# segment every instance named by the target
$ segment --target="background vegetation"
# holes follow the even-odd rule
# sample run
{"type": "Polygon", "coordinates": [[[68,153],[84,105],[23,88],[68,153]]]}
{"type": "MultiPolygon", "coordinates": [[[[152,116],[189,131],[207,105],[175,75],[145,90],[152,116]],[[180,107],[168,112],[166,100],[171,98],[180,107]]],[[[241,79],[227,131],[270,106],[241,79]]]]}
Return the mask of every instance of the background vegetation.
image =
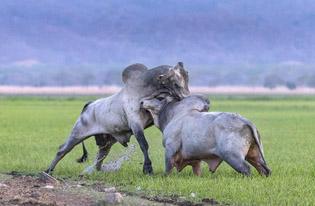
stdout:
{"type": "MultiPolygon", "coordinates": [[[[263,86],[269,88],[273,88],[279,86],[284,86],[290,89],[294,89],[299,86],[308,87],[315,87],[315,65],[302,65],[291,62],[280,64],[272,64],[258,65],[252,64],[248,65],[240,64],[234,64],[230,65],[222,64],[212,64],[204,66],[195,66],[187,64],[185,66],[189,72],[190,78],[190,85],[197,86],[213,86],[226,85],[237,86],[241,85],[246,86],[263,86]]],[[[108,85],[122,85],[121,74],[122,70],[129,65],[116,66],[112,65],[98,64],[66,65],[35,65],[31,67],[15,66],[10,65],[4,66],[0,66],[0,85],[41,86],[66,86],[79,85],[86,86],[95,85],[99,86],[108,85]]],[[[174,64],[177,62],[168,62],[168,64],[174,64]]],[[[158,64],[152,66],[158,66],[158,64]]]]}
{"type": "Polygon", "coordinates": [[[218,0],[205,1],[201,0],[166,0],[162,2],[150,0],[125,1],[121,0],[93,1],[77,0],[75,4],[71,1],[33,0],[24,1],[12,0],[2,0],[0,6],[0,38],[3,42],[0,46],[0,84],[11,85],[49,86],[56,85],[117,85],[121,83],[121,72],[127,65],[138,62],[146,65],[150,68],[163,64],[175,65],[179,61],[183,61],[189,70],[191,78],[191,85],[215,86],[220,85],[263,85],[271,88],[282,85],[292,88],[296,86],[315,87],[315,40],[314,36],[315,20],[314,10],[315,4],[313,0],[301,0],[297,1],[283,0],[274,1],[270,0],[260,1],[240,0],[236,1],[218,0]]]}

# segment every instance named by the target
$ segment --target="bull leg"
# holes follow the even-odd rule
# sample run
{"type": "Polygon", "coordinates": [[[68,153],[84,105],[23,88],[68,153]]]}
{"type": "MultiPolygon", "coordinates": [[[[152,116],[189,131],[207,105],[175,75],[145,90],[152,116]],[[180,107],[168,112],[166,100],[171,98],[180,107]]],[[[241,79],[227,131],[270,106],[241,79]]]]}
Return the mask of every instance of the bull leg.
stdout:
{"type": "Polygon", "coordinates": [[[230,166],[238,172],[244,175],[245,176],[250,176],[250,168],[245,159],[242,155],[235,153],[229,153],[224,159],[230,166]]]}
{"type": "Polygon", "coordinates": [[[59,150],[56,155],[54,159],[51,163],[49,167],[46,171],[46,173],[51,174],[55,167],[58,163],[67,153],[71,151],[74,147],[85,139],[92,135],[94,135],[88,132],[88,128],[82,126],[80,122],[77,122],[72,131],[70,135],[64,144],[59,147],[59,150]]]}
{"type": "Polygon", "coordinates": [[[58,162],[69,152],[78,144],[82,141],[83,141],[84,138],[77,138],[73,136],[70,136],[67,140],[65,144],[61,145],[58,152],[57,153],[55,158],[52,162],[49,167],[46,171],[46,173],[51,174],[58,162]]]}
{"type": "Polygon", "coordinates": [[[192,165],[193,172],[196,176],[200,176],[201,174],[201,163],[200,165],[201,161],[197,160],[199,161],[193,161],[191,165],[192,165]]]}
{"type": "Polygon", "coordinates": [[[107,156],[113,144],[117,142],[116,141],[113,136],[112,136],[108,134],[98,134],[100,135],[95,135],[95,139],[97,146],[98,144],[99,149],[98,153],[95,159],[94,164],[86,168],[85,169],[81,174],[82,175],[87,174],[91,174],[96,170],[100,171],[102,166],[103,161],[107,156]]]}
{"type": "Polygon", "coordinates": [[[165,158],[165,173],[166,175],[170,174],[173,168],[174,168],[174,164],[172,163],[171,158],[165,158]]]}
{"type": "Polygon", "coordinates": [[[104,159],[106,158],[109,153],[112,146],[113,145],[117,142],[111,135],[97,135],[96,137],[95,135],[96,142],[99,148],[99,151],[95,160],[95,164],[96,170],[100,171],[101,169],[102,164],[104,159]],[[101,141],[99,140],[102,139],[101,141]]]}
{"type": "MultiPolygon", "coordinates": [[[[182,156],[181,153],[182,152],[176,152],[176,154],[172,155],[173,152],[174,154],[174,150],[172,150],[172,154],[171,152],[170,156],[173,156],[172,161],[171,159],[172,165],[173,163],[176,168],[178,172],[181,172],[190,162],[188,161],[184,161],[182,156]]],[[[168,145],[168,150],[171,150],[170,145],[168,145]]]]}
{"type": "Polygon", "coordinates": [[[132,128],[133,133],[135,136],[137,140],[138,144],[139,144],[144,156],[144,160],[143,171],[144,174],[152,175],[153,174],[153,170],[151,160],[150,160],[148,152],[149,146],[145,137],[144,134],[142,127],[138,125],[134,125],[132,128]]]}
{"type": "Polygon", "coordinates": [[[81,157],[77,159],[77,162],[80,163],[86,162],[88,158],[88,153],[84,143],[84,141],[82,141],[82,145],[83,153],[81,157]]]}
{"type": "MultiPolygon", "coordinates": [[[[174,150],[169,146],[171,145],[166,145],[165,152],[165,173],[166,175],[170,174],[175,165],[175,162],[177,162],[177,168],[180,173],[180,170],[184,168],[184,167],[181,160],[178,159],[178,156],[174,150]]],[[[181,154],[180,156],[179,158],[181,158],[181,154]]]]}
{"type": "Polygon", "coordinates": [[[179,141],[173,141],[174,138],[170,136],[164,136],[163,144],[165,148],[165,173],[166,175],[170,174],[170,173],[175,166],[176,166],[178,172],[179,172],[186,166],[187,166],[188,161],[184,161],[180,149],[181,142],[179,141]]]}
{"type": "Polygon", "coordinates": [[[256,168],[256,170],[261,174],[259,175],[263,175],[267,177],[271,174],[271,170],[268,168],[266,163],[262,157],[262,156],[257,145],[252,145],[254,146],[251,146],[246,156],[246,159],[250,164],[256,168]]]}

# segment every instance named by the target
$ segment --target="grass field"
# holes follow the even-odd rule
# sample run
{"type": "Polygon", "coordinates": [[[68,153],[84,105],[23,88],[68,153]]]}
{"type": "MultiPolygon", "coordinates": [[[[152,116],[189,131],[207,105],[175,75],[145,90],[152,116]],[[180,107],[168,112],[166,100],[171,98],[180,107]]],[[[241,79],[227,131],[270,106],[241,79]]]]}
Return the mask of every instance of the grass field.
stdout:
{"type": "MultiPolygon", "coordinates": [[[[204,164],[202,177],[194,177],[190,168],[186,168],[182,173],[173,172],[169,177],[163,177],[164,161],[161,133],[155,128],[146,129],[146,135],[150,145],[150,154],[153,164],[155,174],[149,177],[142,174],[142,167],[143,157],[139,147],[132,136],[132,143],[137,145],[136,152],[132,157],[131,161],[125,163],[120,171],[115,173],[96,173],[86,178],[102,181],[107,184],[117,186],[122,190],[150,195],[161,195],[165,196],[178,195],[187,199],[197,202],[204,198],[213,198],[220,202],[235,205],[315,205],[315,97],[230,97],[210,96],[212,103],[211,111],[228,111],[237,112],[253,121],[261,133],[266,159],[273,172],[271,177],[267,178],[262,177],[252,168],[253,177],[245,178],[238,174],[224,162],[214,174],[209,173],[204,164]],[[190,194],[195,192],[195,198],[190,194]]],[[[86,101],[96,97],[79,97],[75,98],[59,97],[50,98],[36,97],[0,97],[0,173],[15,171],[30,173],[37,173],[45,169],[53,158],[59,145],[63,143],[86,101]]],[[[76,164],[75,159],[81,155],[81,147],[76,148],[62,160],[55,170],[54,176],[63,177],[69,177],[76,178],[85,167],[91,164],[97,151],[92,138],[87,141],[87,145],[90,155],[89,162],[84,164],[76,164]]],[[[125,149],[116,143],[107,160],[117,158],[125,149]]]]}

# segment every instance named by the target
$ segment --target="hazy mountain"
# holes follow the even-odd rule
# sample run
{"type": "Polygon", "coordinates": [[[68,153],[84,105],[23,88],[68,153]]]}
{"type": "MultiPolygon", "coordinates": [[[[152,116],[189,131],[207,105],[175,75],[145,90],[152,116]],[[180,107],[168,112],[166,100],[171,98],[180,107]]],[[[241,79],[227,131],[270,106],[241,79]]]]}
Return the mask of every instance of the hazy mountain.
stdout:
{"type": "Polygon", "coordinates": [[[34,0],[2,0],[0,6],[0,84],[31,84],[35,85],[74,84],[116,84],[120,82],[120,71],[129,64],[136,62],[142,62],[150,67],[162,64],[174,64],[178,61],[183,61],[189,68],[193,84],[203,85],[220,84],[262,84],[267,75],[275,75],[290,81],[309,83],[309,78],[315,75],[314,63],[315,59],[315,2],[310,0],[291,1],[287,0],[270,1],[232,0],[172,0],[160,1],[146,0],[128,1],[118,0],[94,1],[78,0],[74,1],[34,0]]]}

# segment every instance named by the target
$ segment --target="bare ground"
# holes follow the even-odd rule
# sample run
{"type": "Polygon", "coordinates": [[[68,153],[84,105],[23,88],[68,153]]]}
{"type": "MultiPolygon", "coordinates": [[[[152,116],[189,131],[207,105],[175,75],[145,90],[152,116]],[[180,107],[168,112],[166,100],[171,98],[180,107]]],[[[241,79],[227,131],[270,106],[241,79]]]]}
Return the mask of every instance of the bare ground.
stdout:
{"type": "Polygon", "coordinates": [[[154,205],[158,206],[163,205],[179,205],[183,206],[194,205],[216,205],[220,203],[212,199],[204,199],[202,203],[193,203],[176,196],[164,198],[165,197],[150,196],[120,192],[114,187],[108,187],[98,182],[94,182],[65,180],[58,180],[41,175],[35,176],[25,175],[14,172],[9,173],[11,174],[0,174],[0,206],[5,205],[11,206],[15,205],[34,206],[40,206],[83,205],[117,205],[115,204],[124,205],[154,205]]]}

